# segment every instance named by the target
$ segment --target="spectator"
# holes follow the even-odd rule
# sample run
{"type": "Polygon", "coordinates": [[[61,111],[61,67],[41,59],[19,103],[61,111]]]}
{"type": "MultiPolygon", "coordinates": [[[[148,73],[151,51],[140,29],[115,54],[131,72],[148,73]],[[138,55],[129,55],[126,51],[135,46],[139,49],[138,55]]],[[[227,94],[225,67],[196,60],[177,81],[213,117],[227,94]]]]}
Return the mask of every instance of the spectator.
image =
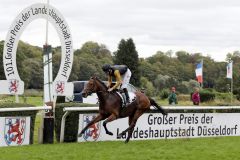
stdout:
{"type": "Polygon", "coordinates": [[[174,105],[178,104],[177,97],[176,92],[175,94],[176,90],[175,87],[172,87],[171,90],[171,92],[169,96],[168,97],[169,105],[174,105]]]}
{"type": "Polygon", "coordinates": [[[193,105],[199,105],[200,101],[200,99],[199,88],[195,88],[194,90],[194,94],[193,92],[192,97],[193,105]]]}

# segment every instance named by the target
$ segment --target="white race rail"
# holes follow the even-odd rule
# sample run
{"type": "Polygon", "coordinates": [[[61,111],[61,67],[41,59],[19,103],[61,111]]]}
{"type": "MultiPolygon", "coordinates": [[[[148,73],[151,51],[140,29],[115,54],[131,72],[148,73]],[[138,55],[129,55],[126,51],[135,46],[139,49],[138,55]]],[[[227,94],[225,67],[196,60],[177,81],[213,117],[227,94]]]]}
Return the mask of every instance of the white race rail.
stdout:
{"type": "Polygon", "coordinates": [[[37,106],[35,107],[22,107],[8,108],[0,108],[0,112],[5,112],[20,111],[26,111],[41,110],[49,110],[53,108],[50,106],[37,106]]]}
{"type": "MultiPolygon", "coordinates": [[[[162,108],[165,110],[222,110],[229,109],[227,110],[235,109],[239,109],[240,111],[240,106],[163,106],[162,108]]],[[[65,122],[66,118],[69,114],[70,112],[79,111],[96,111],[96,113],[99,109],[98,105],[93,107],[66,107],[62,110],[65,112],[62,118],[61,123],[60,140],[60,142],[63,142],[64,140],[64,136],[65,122]]],[[[157,110],[156,108],[152,107],[151,106],[151,110],[157,110]]]]}

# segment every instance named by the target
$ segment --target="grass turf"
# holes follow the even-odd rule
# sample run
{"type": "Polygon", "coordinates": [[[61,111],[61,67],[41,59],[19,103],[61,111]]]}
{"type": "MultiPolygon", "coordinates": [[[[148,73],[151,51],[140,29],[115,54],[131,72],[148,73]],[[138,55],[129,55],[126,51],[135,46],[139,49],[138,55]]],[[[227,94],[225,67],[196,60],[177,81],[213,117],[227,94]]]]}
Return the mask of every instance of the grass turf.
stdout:
{"type": "Polygon", "coordinates": [[[84,160],[88,159],[95,160],[240,160],[240,137],[222,137],[220,138],[210,138],[188,139],[160,140],[135,141],[131,141],[127,144],[121,141],[109,142],[97,142],[75,143],[51,144],[37,144],[28,146],[14,147],[4,147],[0,148],[0,160],[46,160],[52,159],[61,160],[84,160]]]}

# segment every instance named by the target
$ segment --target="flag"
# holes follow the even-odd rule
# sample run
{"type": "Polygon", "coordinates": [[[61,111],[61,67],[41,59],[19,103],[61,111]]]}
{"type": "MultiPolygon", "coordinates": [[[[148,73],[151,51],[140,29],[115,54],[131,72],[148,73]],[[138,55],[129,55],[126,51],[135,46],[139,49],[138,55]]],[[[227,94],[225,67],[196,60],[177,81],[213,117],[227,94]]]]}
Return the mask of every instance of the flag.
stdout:
{"type": "Polygon", "coordinates": [[[198,82],[201,83],[203,82],[203,63],[201,60],[201,62],[197,64],[195,71],[197,79],[198,82]]]}
{"type": "Polygon", "coordinates": [[[227,66],[227,76],[226,77],[230,79],[232,79],[232,69],[233,65],[232,67],[232,61],[228,63],[227,66]]]}

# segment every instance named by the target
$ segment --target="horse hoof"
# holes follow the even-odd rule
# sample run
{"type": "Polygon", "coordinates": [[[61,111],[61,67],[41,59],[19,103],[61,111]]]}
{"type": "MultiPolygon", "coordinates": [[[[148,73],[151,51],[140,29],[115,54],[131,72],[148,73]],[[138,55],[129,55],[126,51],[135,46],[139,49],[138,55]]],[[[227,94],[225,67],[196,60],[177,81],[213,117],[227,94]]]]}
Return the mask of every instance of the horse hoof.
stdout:
{"type": "Polygon", "coordinates": [[[126,144],[130,141],[128,140],[126,140],[125,143],[126,144]]]}
{"type": "Polygon", "coordinates": [[[114,134],[112,132],[108,132],[107,134],[112,136],[114,134]]]}
{"type": "Polygon", "coordinates": [[[82,137],[82,133],[80,133],[79,132],[78,137],[82,137]]]}
{"type": "Polygon", "coordinates": [[[120,134],[119,134],[117,135],[117,139],[119,139],[123,136],[120,134]]]}
{"type": "Polygon", "coordinates": [[[167,112],[163,112],[163,115],[167,116],[169,114],[167,112]]]}

